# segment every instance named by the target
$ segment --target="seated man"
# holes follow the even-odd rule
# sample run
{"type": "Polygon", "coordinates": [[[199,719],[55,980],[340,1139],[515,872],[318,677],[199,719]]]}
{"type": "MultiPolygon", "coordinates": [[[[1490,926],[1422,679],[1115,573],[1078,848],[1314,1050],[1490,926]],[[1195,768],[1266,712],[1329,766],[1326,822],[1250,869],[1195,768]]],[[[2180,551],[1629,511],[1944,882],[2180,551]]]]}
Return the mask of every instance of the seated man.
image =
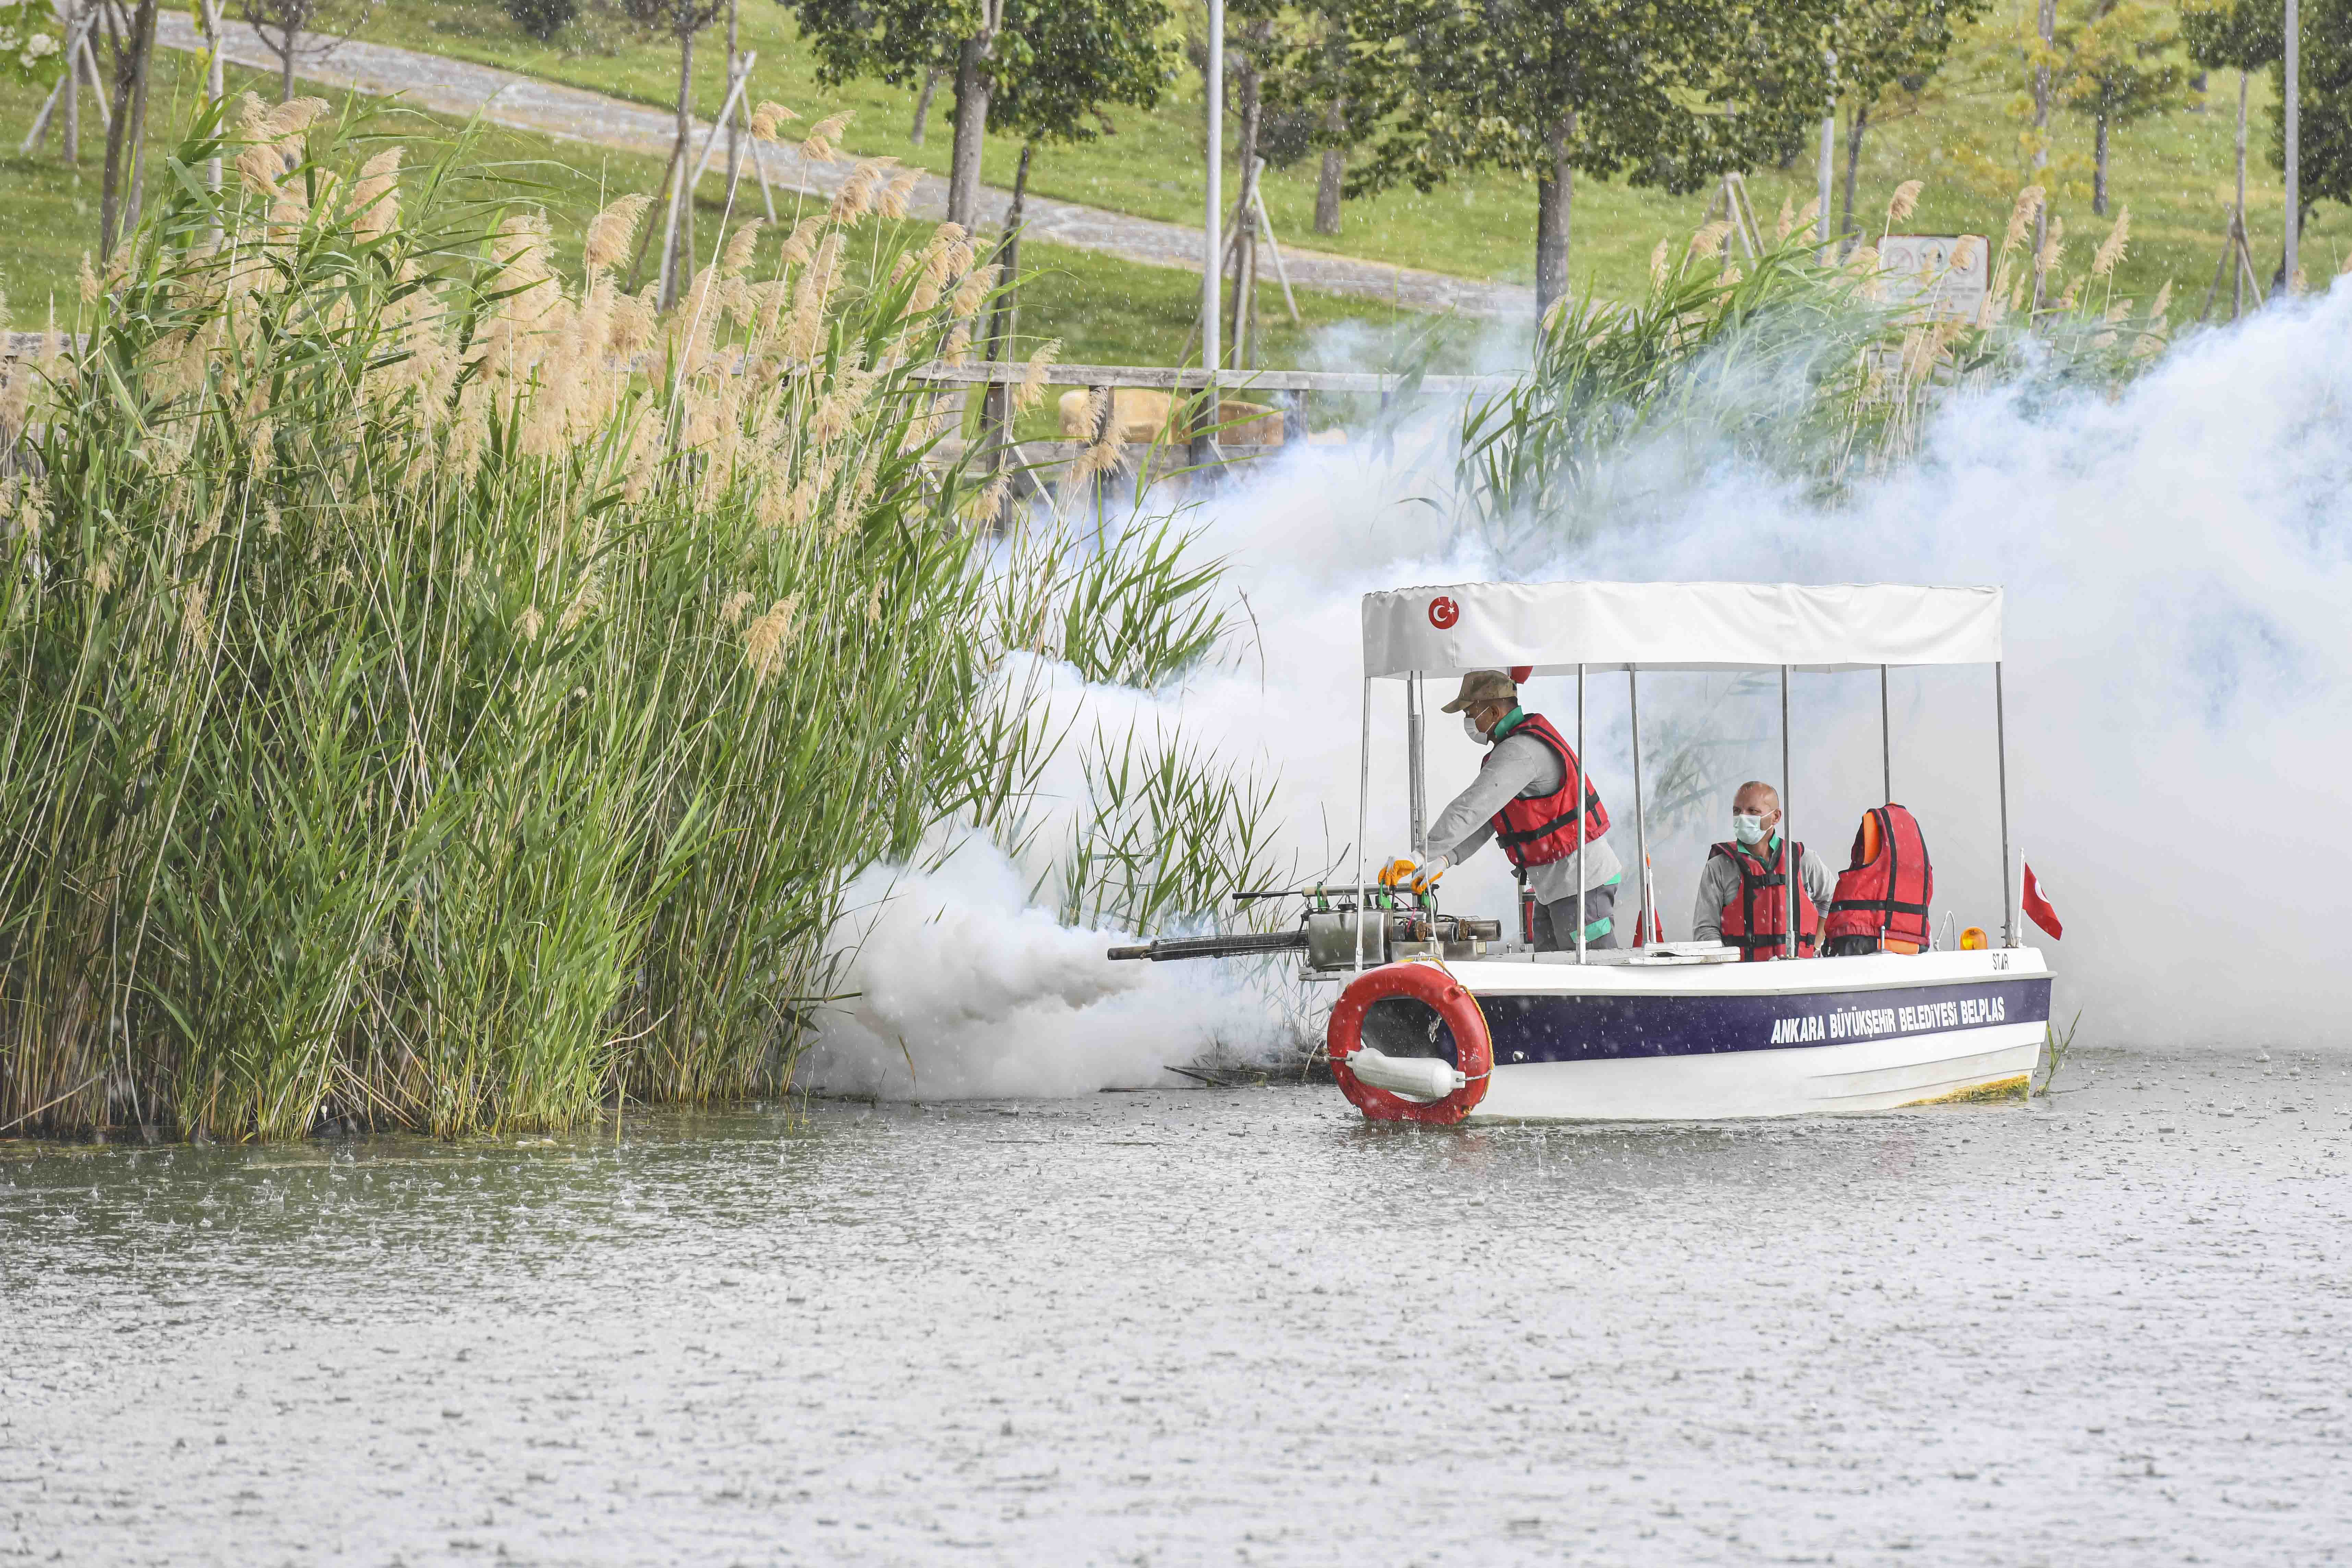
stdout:
{"type": "Polygon", "coordinates": [[[1437,852],[1420,874],[1424,886],[1495,838],[1534,900],[1534,945],[1538,952],[1573,951],[1580,924],[1589,948],[1615,947],[1612,913],[1622,867],[1606,840],[1609,816],[1570,746],[1546,719],[1519,708],[1515,684],[1505,672],[1489,670],[1465,674],[1456,698],[1441,710],[1463,713],[1465,733],[1489,748],[1475,781],[1437,816],[1428,830],[1428,843],[1437,852]],[[1577,886],[1580,841],[1583,887],[1577,886]]]}
{"type": "Polygon", "coordinates": [[[1759,780],[1741,784],[1734,799],[1733,840],[1713,844],[1699,886],[1693,918],[1693,937],[1698,941],[1718,941],[1742,947],[1745,961],[1785,956],[1788,913],[1787,882],[1782,869],[1786,853],[1791,848],[1801,869],[1799,955],[1814,955],[1822,910],[1830,902],[1831,886],[1827,869],[1799,843],[1785,847],[1777,830],[1782,816],[1776,788],[1759,780]]]}

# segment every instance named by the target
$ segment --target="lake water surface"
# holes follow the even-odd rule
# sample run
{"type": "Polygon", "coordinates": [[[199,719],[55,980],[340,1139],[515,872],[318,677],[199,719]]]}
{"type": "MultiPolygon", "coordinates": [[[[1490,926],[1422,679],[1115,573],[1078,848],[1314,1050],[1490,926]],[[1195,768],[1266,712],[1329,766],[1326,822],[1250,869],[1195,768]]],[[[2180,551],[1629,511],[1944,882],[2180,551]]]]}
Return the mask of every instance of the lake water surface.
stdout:
{"type": "Polygon", "coordinates": [[[1368,1127],[1328,1088],[1107,1094],[1078,1100],[631,1115],[622,1134],[448,1145],[394,1137],[252,1149],[0,1145],[0,1554],[74,1563],[2324,1563],[2352,1561],[2352,1057],[2249,1053],[2082,1056],[2049,1100],[1828,1120],[1673,1127],[1368,1127]]]}

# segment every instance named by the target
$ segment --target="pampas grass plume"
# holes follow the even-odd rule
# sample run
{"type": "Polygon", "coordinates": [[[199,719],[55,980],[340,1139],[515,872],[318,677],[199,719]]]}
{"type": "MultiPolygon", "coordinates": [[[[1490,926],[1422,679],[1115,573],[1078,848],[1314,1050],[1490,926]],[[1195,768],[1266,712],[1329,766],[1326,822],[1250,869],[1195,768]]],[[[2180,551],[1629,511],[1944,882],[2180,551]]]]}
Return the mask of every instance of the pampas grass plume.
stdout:
{"type": "Polygon", "coordinates": [[[758,140],[772,142],[777,141],[783,124],[800,118],[795,112],[780,103],[766,100],[755,107],[750,118],[751,133],[758,140]]]}
{"type": "Polygon", "coordinates": [[[2129,208],[2126,205],[2118,210],[2117,217],[2109,234],[2095,251],[2092,269],[2092,277],[2107,278],[2125,255],[2129,228],[2129,208]]]}
{"type": "Polygon", "coordinates": [[[630,240],[642,216],[651,203],[650,195],[636,193],[622,196],[599,212],[586,228],[583,247],[585,264],[591,272],[605,270],[618,265],[626,257],[630,240]]]}

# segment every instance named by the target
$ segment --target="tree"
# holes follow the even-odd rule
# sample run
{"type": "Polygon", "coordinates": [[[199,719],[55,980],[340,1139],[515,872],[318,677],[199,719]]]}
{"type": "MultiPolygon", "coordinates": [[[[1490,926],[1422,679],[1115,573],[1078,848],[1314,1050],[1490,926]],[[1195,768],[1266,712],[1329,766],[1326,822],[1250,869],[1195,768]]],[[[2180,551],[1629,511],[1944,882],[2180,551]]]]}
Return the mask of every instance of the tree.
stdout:
{"type": "Polygon", "coordinates": [[[1848,0],[1832,26],[1839,100],[1848,118],[1841,234],[1855,235],[1854,209],[1859,163],[1866,130],[1892,91],[1916,99],[1943,62],[1953,43],[1956,29],[1981,13],[1988,0],[1848,0]]]}
{"type": "Polygon", "coordinates": [[[1108,104],[1152,106],[1170,79],[1172,62],[1160,36],[1171,13],[1161,0],[786,0],[795,9],[803,38],[816,59],[820,82],[836,87],[861,77],[919,89],[947,73],[954,91],[954,140],[950,157],[949,219],[970,228],[978,226],[982,142],[991,122],[1032,142],[1087,140],[1099,133],[1108,104]]]}
{"type": "MultiPolygon", "coordinates": [[[[2283,54],[2283,8],[2278,0],[2190,0],[2180,8],[2181,39],[2191,59],[2202,68],[2236,69],[2239,78],[2235,147],[2235,216],[2240,233],[2244,231],[2249,75],[2280,60],[2283,54]]],[[[2233,296],[2237,289],[2237,269],[2232,268],[2233,296]]]]}
{"type": "MultiPolygon", "coordinates": [[[[1107,110],[1115,103],[1147,110],[1154,107],[1175,72],[1175,53],[1161,35],[1171,15],[1164,0],[1129,0],[1115,9],[1099,0],[1013,0],[994,56],[998,79],[990,105],[996,131],[1021,138],[1023,148],[998,258],[1004,279],[1016,279],[1019,272],[1019,244],[1030,163],[1037,146],[1090,142],[1114,132],[1107,110]]],[[[992,315],[989,337],[992,357],[1000,357],[1013,333],[1016,308],[1015,289],[1008,286],[992,315]]]]}
{"type": "Polygon", "coordinates": [[[242,17],[279,63],[281,101],[292,100],[297,51],[304,47],[313,63],[323,58],[367,22],[376,6],[378,0],[239,0],[242,17]]]}
{"type": "Polygon", "coordinates": [[[803,40],[817,61],[819,82],[836,87],[860,78],[874,78],[898,88],[935,79],[938,71],[950,75],[955,96],[949,182],[949,219],[971,229],[977,216],[981,153],[995,79],[994,46],[1003,18],[1004,0],[783,0],[795,10],[803,40]]]}
{"type": "Polygon", "coordinates": [[[716,20],[724,6],[724,0],[623,0],[627,16],[640,26],[669,33],[678,43],[680,64],[676,109],[676,129],[667,184],[668,205],[664,226],[663,269],[659,300],[665,310],[674,303],[689,272],[693,251],[692,73],[695,35],[716,20]]]}
{"type": "Polygon", "coordinates": [[[2111,131],[2187,104],[2189,68],[2174,12],[2141,0],[2094,0],[2071,39],[2069,71],[2061,87],[2063,101],[2093,119],[2095,126],[2094,213],[2106,214],[2111,131]]]}
{"type": "Polygon", "coordinates": [[[551,41],[577,16],[579,0],[504,0],[504,7],[509,16],[530,37],[542,42],[551,41]]]}
{"type": "MultiPolygon", "coordinates": [[[[2299,231],[2313,204],[2321,199],[2352,203],[2352,0],[2303,0],[2300,6],[2299,88],[2300,107],[2298,195],[2303,213],[2293,215],[2299,231]]],[[[2269,163],[2284,172],[2284,88],[2269,111],[2273,134],[2269,163]]],[[[2283,75],[2283,66],[2273,68],[2274,77],[2283,75]]]]}
{"type": "Polygon", "coordinates": [[[158,0],[138,0],[124,37],[112,37],[111,105],[101,186],[100,258],[110,259],[119,240],[136,226],[139,214],[143,153],[143,131],[155,44],[158,0]]]}
{"type": "Polygon", "coordinates": [[[1457,174],[1484,168],[1517,174],[1536,184],[1538,198],[1536,289],[1539,317],[1566,294],[1572,180],[1577,172],[1685,194],[1721,173],[1785,155],[1817,124],[1829,94],[1822,53],[1840,6],[1836,0],[1365,0],[1349,10],[1349,112],[1383,126],[1370,160],[1348,179],[1350,195],[1407,183],[1426,193],[1457,174]]]}

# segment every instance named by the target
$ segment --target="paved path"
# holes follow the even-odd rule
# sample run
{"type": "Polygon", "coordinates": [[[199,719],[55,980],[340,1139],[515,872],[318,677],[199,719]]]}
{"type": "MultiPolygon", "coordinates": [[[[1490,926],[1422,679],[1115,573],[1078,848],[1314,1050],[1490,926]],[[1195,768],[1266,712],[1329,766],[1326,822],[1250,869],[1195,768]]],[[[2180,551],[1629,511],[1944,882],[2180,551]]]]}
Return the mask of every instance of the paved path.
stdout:
{"type": "MultiPolygon", "coordinates": [[[[363,40],[352,40],[312,53],[297,67],[305,80],[376,96],[398,95],[415,107],[455,117],[480,116],[501,126],[667,158],[673,142],[676,121],[669,111],[494,68],[363,40]]],[[[1293,285],[1387,300],[1416,310],[1506,317],[1532,315],[1532,289],[1286,247],[1284,252],[1293,285]]],[[[1034,237],[1149,264],[1199,271],[1199,229],[1034,195],[1027,200],[1028,231],[1034,237]]],[[[847,174],[852,163],[805,161],[791,147],[765,147],[769,178],[781,188],[828,195],[847,174]]],[[[201,53],[202,41],[186,13],[167,10],[158,16],[158,41],[165,47],[201,53]]],[[[276,62],[247,26],[230,27],[226,57],[237,65],[276,70],[276,62]]],[[[915,195],[916,212],[940,218],[946,209],[946,181],[927,174],[915,195]]],[[[1009,194],[991,187],[985,195],[989,225],[1000,224],[1009,194]]]]}

